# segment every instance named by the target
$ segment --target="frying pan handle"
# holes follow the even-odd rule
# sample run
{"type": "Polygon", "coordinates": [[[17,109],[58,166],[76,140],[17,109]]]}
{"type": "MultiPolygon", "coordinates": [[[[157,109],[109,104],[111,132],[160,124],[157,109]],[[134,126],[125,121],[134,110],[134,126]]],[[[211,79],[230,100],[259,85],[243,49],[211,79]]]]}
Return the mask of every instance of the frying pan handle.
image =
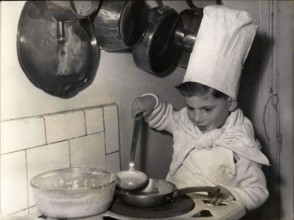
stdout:
{"type": "Polygon", "coordinates": [[[220,188],[218,187],[201,186],[197,186],[199,187],[188,187],[180,189],[177,190],[177,195],[182,195],[190,193],[201,192],[206,192],[214,194],[218,192],[220,192],[220,188]]]}

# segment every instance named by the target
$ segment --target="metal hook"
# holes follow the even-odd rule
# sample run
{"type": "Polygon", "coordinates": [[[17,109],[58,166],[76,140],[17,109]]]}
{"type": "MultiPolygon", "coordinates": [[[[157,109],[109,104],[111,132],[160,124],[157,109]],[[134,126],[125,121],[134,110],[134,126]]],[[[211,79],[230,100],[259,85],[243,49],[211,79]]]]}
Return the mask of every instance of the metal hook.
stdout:
{"type": "Polygon", "coordinates": [[[203,12],[203,8],[200,8],[194,5],[192,1],[193,0],[186,0],[187,5],[192,9],[195,13],[200,14],[203,12]]]}
{"type": "Polygon", "coordinates": [[[198,10],[201,9],[194,5],[195,4],[191,1],[193,0],[186,0],[187,5],[192,9],[198,10]]]}

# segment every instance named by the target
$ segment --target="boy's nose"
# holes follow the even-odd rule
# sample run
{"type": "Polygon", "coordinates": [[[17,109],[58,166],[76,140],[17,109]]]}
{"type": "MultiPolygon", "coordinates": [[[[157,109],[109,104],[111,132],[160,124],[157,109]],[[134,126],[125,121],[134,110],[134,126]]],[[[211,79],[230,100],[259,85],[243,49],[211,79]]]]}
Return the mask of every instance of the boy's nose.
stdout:
{"type": "Polygon", "coordinates": [[[196,113],[195,111],[194,118],[195,123],[199,124],[199,123],[203,122],[203,117],[201,113],[202,112],[197,111],[196,113]]]}

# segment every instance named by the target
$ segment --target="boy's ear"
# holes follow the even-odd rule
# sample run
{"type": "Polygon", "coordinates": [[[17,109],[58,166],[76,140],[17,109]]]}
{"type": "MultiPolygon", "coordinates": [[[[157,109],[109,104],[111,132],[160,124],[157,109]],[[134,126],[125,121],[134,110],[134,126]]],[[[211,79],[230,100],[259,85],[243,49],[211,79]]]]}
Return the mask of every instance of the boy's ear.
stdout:
{"type": "Polygon", "coordinates": [[[237,109],[238,105],[238,104],[237,100],[231,97],[229,97],[228,100],[229,107],[229,111],[232,112],[237,109]]]}

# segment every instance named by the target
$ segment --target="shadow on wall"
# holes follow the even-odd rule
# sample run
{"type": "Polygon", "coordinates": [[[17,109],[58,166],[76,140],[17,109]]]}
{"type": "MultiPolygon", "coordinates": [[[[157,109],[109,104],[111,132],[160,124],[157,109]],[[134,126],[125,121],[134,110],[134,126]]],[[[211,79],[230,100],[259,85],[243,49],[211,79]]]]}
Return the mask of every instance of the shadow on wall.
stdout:
{"type": "Polygon", "coordinates": [[[149,127],[147,123],[143,123],[140,143],[141,151],[141,156],[140,154],[141,161],[138,161],[138,165],[140,164],[142,171],[146,173],[149,177],[157,179],[165,179],[166,176],[169,170],[169,166],[171,161],[173,149],[172,148],[172,136],[168,132],[162,131],[156,131],[149,127]]]}
{"type": "MultiPolygon", "coordinates": [[[[260,91],[262,79],[265,79],[262,74],[266,74],[266,68],[270,62],[271,50],[274,41],[266,35],[258,34],[255,39],[248,57],[244,66],[239,92],[238,99],[239,106],[247,117],[252,118],[257,108],[259,108],[257,101],[257,95],[260,91]]],[[[253,211],[245,216],[242,220],[268,220],[279,219],[280,211],[280,189],[279,189],[281,182],[278,169],[279,165],[277,159],[272,157],[269,148],[264,147],[263,152],[268,158],[271,164],[271,166],[263,169],[266,176],[269,193],[269,199],[258,209],[253,211]]],[[[259,134],[256,131],[256,138],[260,141],[262,146],[268,146],[268,141],[264,135],[259,134]]],[[[269,90],[269,97],[273,91],[269,90]]]]}
{"type": "Polygon", "coordinates": [[[147,157],[146,157],[148,149],[147,150],[148,146],[148,135],[149,137],[148,132],[149,134],[148,124],[144,123],[143,122],[142,129],[140,144],[142,147],[141,155],[140,158],[142,158],[141,165],[140,163],[142,171],[146,172],[147,166],[147,157]]]}

